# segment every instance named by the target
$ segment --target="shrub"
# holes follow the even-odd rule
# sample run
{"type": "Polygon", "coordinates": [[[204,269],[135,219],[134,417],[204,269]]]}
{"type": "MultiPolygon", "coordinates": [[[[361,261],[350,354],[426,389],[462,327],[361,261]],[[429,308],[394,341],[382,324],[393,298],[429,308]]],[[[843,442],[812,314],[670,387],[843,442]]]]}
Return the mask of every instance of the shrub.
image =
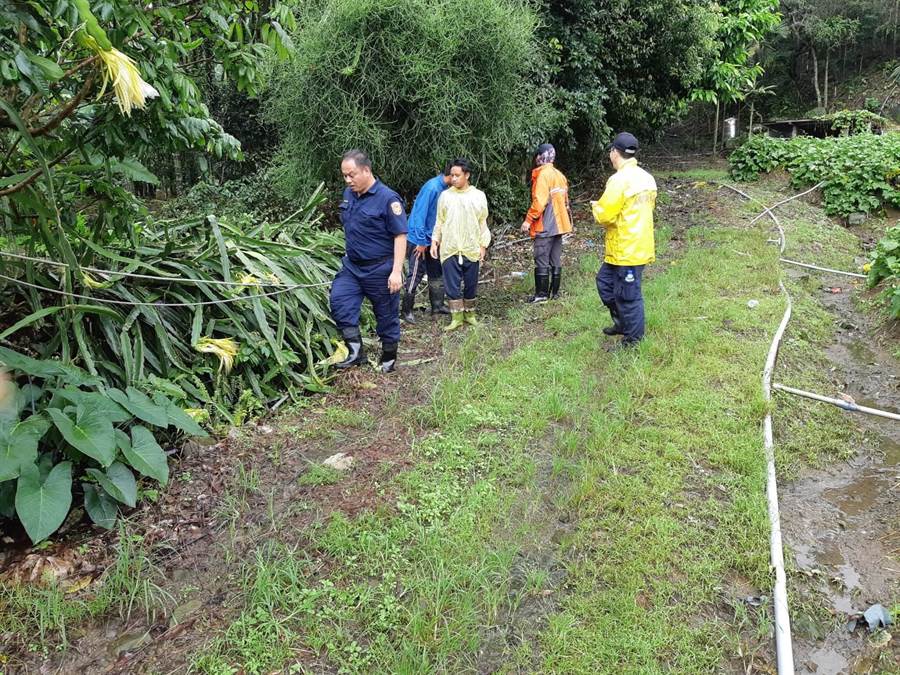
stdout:
{"type": "Polygon", "coordinates": [[[206,435],[193,418],[160,392],[150,396],[135,388],[120,389],[104,387],[99,379],[76,367],[53,361],[36,360],[0,346],[0,364],[10,371],[13,379],[0,381],[0,518],[18,518],[34,543],[41,541],[58,529],[68,515],[73,499],[73,484],[80,479],[85,511],[94,522],[108,529],[116,522],[120,504],[134,508],[137,498],[137,484],[133,470],[165,486],[169,476],[167,458],[154,436],[171,426],[194,435],[206,435]]]}
{"type": "Polygon", "coordinates": [[[390,3],[379,0],[322,0],[303,5],[294,39],[296,57],[275,69],[269,93],[270,116],[282,133],[280,182],[289,194],[301,194],[310,183],[337,178],[339,157],[346,148],[361,147],[371,155],[378,175],[396,189],[410,196],[452,156],[468,156],[480,167],[479,186],[491,195],[489,182],[512,181],[517,171],[506,166],[510,151],[528,148],[543,139],[542,132],[553,126],[554,114],[547,103],[552,90],[539,84],[541,60],[535,42],[536,15],[517,0],[412,0],[390,3]]]}
{"type": "Polygon", "coordinates": [[[838,132],[842,135],[850,135],[862,133],[871,133],[884,127],[888,123],[885,118],[869,110],[844,110],[821,116],[820,119],[830,122],[833,130],[838,132]]]}
{"type": "Polygon", "coordinates": [[[323,386],[315,365],[332,350],[330,338],[334,331],[327,312],[327,283],[337,266],[341,236],[318,230],[315,212],[322,198],[317,192],[290,218],[271,224],[244,217],[145,222],[135,230],[133,242],[112,242],[89,250],[97,254],[94,264],[149,276],[142,278],[97,272],[82,266],[76,293],[85,295],[78,305],[50,293],[31,293],[18,280],[48,289],[59,287],[58,268],[30,263],[8,271],[14,281],[0,290],[6,307],[32,307],[32,311],[0,332],[0,339],[14,338],[24,350],[44,356],[41,360],[0,346],[0,370],[12,373],[12,384],[0,378],[0,517],[19,519],[34,543],[52,534],[66,518],[75,494],[94,523],[111,528],[121,505],[135,507],[138,492],[133,470],[164,485],[168,479],[167,459],[155,438],[171,427],[199,436],[206,433],[184,409],[199,417],[213,411],[237,425],[258,404],[323,386]],[[165,280],[167,276],[203,281],[233,281],[231,286],[165,280]],[[62,352],[66,362],[45,358],[62,352]],[[286,284],[287,293],[275,287],[259,284],[286,284]],[[314,287],[291,286],[323,283],[314,287]]]}
{"type": "Polygon", "coordinates": [[[755,136],[740,147],[730,157],[732,175],[738,180],[755,180],[759,175],[780,168],[788,172],[796,186],[809,185],[823,182],[824,210],[831,215],[848,215],[854,212],[872,212],[887,204],[900,208],[900,134],[892,133],[881,135],[863,133],[851,136],[819,139],[803,136],[789,139],[755,136]]]}
{"type": "MultiPolygon", "coordinates": [[[[342,236],[317,228],[321,192],[317,192],[288,218],[277,223],[259,222],[249,216],[184,218],[177,220],[149,220],[133,227],[132,239],[82,248],[81,266],[72,290],[84,299],[70,302],[64,295],[48,293],[60,287],[63,273],[57,266],[18,262],[6,270],[11,282],[0,290],[5,306],[29,307],[31,312],[0,332],[0,339],[13,339],[43,357],[60,355],[82,366],[108,386],[148,388],[185,402],[188,407],[204,406],[233,422],[232,408],[247,391],[264,403],[322,387],[315,365],[333,351],[329,340],[335,332],[327,309],[328,284],[338,266],[342,236]],[[49,290],[33,294],[27,283],[49,290]]],[[[21,251],[41,258],[40,249],[21,251]]]]}
{"type": "Polygon", "coordinates": [[[880,240],[872,254],[867,279],[867,285],[872,288],[885,281],[885,295],[890,304],[890,313],[895,318],[900,318],[900,225],[895,225],[886,231],[884,237],[880,240]]]}

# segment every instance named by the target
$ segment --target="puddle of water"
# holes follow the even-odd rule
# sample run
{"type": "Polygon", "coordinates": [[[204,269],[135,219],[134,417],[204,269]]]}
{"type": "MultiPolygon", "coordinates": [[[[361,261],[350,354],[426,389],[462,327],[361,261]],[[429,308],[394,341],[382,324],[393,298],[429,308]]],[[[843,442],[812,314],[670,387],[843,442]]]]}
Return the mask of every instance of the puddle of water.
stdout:
{"type": "Polygon", "coordinates": [[[838,569],[842,577],[845,588],[849,590],[860,588],[860,575],[851,564],[847,563],[839,566],[838,569]]]}
{"type": "Polygon", "coordinates": [[[802,569],[811,569],[815,567],[816,560],[815,556],[811,554],[809,546],[795,542],[791,547],[796,565],[802,569]]]}
{"type": "Polygon", "coordinates": [[[803,664],[810,672],[814,672],[818,675],[837,675],[848,672],[849,662],[837,652],[831,649],[824,648],[820,648],[811,651],[809,654],[808,663],[803,664]],[[811,669],[809,666],[815,666],[811,669]]]}
{"type": "Polygon", "coordinates": [[[851,597],[845,594],[840,595],[829,593],[828,596],[832,604],[833,609],[837,612],[849,615],[854,613],[856,611],[851,597]]]}
{"type": "Polygon", "coordinates": [[[815,554],[816,561],[823,565],[830,567],[835,568],[843,564],[846,560],[837,545],[832,542],[828,545],[822,551],[815,554]]]}
{"type": "Polygon", "coordinates": [[[895,442],[892,440],[882,436],[879,448],[884,454],[884,464],[888,466],[897,466],[900,462],[900,443],[895,442]]]}
{"type": "Polygon", "coordinates": [[[871,363],[879,361],[877,355],[862,341],[856,340],[851,342],[847,346],[848,350],[855,359],[863,363],[871,363]]]}
{"type": "Polygon", "coordinates": [[[876,503],[882,498],[885,491],[890,489],[892,482],[884,474],[867,472],[845,487],[824,490],[822,494],[824,498],[834,504],[846,515],[851,517],[873,511],[876,503]]]}

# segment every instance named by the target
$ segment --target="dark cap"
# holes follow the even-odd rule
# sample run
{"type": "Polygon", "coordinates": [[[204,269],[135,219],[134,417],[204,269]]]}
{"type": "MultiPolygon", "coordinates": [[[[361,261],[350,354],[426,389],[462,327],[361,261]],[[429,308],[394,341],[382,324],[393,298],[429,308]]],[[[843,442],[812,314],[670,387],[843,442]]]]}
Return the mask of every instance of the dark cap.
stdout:
{"type": "Polygon", "coordinates": [[[627,132],[620,132],[614,139],[611,144],[608,145],[607,150],[616,148],[624,157],[634,157],[639,149],[639,143],[635,136],[627,132]]]}

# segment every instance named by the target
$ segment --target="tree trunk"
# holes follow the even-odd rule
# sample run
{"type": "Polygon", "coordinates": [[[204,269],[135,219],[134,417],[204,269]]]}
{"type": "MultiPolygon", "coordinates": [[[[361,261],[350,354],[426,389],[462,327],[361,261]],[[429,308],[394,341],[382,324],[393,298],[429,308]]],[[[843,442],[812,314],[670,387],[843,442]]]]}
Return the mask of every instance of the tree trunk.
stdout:
{"type": "Polygon", "coordinates": [[[810,48],[813,64],[813,81],[817,102],[817,107],[822,107],[822,97],[820,89],[818,75],[819,77],[818,60],[814,46],[810,48]]]}
{"type": "Polygon", "coordinates": [[[755,102],[751,100],[749,115],[750,119],[748,129],[748,138],[752,139],[753,135],[753,126],[754,114],[755,102]]]}
{"type": "Polygon", "coordinates": [[[900,0],[895,0],[894,13],[893,39],[892,42],[892,57],[897,58],[898,29],[898,24],[900,24],[900,0]]]}
{"type": "Polygon", "coordinates": [[[719,127],[720,105],[719,101],[717,99],[716,103],[715,114],[715,120],[713,138],[713,143],[712,154],[715,155],[717,151],[718,135],[719,127]]]}
{"type": "Polygon", "coordinates": [[[846,64],[847,54],[848,48],[846,44],[843,47],[839,78],[842,80],[846,80],[846,64]]]}
{"type": "Polygon", "coordinates": [[[830,50],[826,50],[826,57],[824,69],[824,101],[823,105],[827,113],[829,99],[829,72],[830,54],[830,50]]]}

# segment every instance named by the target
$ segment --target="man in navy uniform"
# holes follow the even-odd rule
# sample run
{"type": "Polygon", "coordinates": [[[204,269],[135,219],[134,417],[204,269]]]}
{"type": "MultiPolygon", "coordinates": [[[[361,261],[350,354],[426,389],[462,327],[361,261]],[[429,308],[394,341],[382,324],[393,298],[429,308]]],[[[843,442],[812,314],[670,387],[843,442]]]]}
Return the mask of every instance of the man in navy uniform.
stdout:
{"type": "Polygon", "coordinates": [[[343,153],[341,171],[347,186],[340,207],[340,214],[345,234],[346,254],[342,260],[342,266],[332,284],[330,298],[331,314],[346,343],[349,353],[345,360],[337,364],[337,368],[348,368],[364,362],[364,352],[359,326],[360,311],[364,299],[369,298],[376,318],[376,331],[382,343],[380,370],[386,373],[394,371],[400,334],[399,304],[403,265],[407,243],[407,221],[403,201],[397,193],[374,177],[370,158],[363,151],[355,149],[343,153]]]}

